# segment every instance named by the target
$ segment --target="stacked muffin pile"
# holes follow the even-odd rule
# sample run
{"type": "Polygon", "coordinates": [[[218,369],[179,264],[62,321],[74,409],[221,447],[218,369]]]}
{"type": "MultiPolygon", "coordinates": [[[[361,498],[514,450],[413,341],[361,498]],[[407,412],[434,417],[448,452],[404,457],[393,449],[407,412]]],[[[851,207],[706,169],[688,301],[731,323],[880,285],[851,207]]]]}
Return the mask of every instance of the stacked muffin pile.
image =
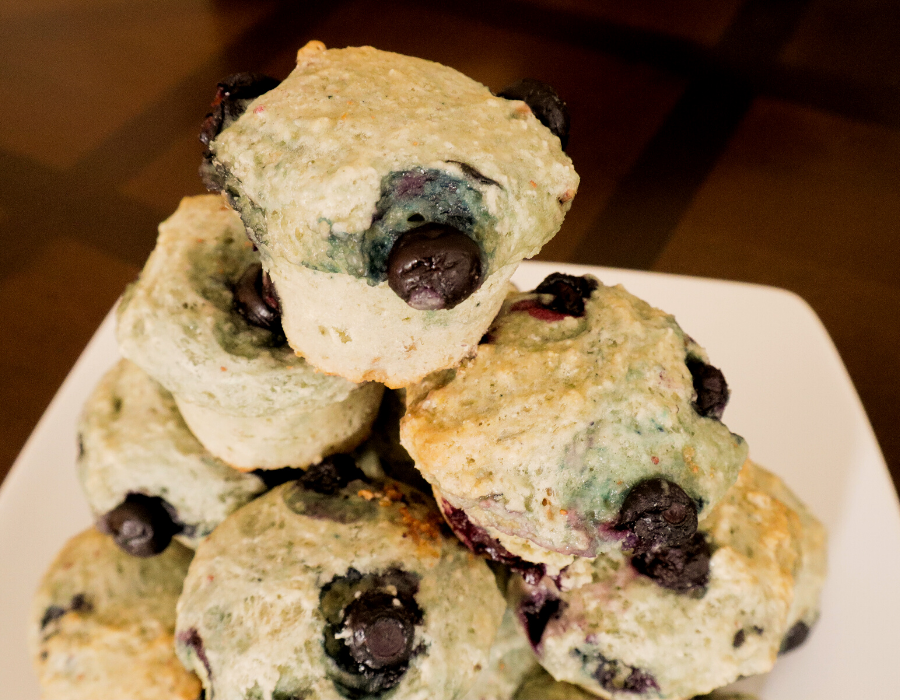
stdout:
{"type": "Polygon", "coordinates": [[[48,571],[35,600],[31,645],[45,698],[275,700],[326,698],[688,698],[771,668],[778,653],[801,643],[815,618],[824,571],[824,531],[779,479],[747,460],[747,445],[720,422],[729,395],[725,379],[671,316],[591,277],[552,274],[533,292],[518,293],[508,283],[520,260],[534,255],[558,231],[579,180],[563,150],[569,130],[565,106],[548,86],[527,79],[496,95],[446,66],[366,48],[331,50],[313,41],[298,53],[297,69],[283,82],[249,73],[222,82],[201,137],[207,148],[201,173],[214,195],[186,199],[166,223],[143,272],[119,302],[117,335],[124,358],[105,376],[85,406],[80,428],[79,474],[98,525],[69,542],[48,571]]]}

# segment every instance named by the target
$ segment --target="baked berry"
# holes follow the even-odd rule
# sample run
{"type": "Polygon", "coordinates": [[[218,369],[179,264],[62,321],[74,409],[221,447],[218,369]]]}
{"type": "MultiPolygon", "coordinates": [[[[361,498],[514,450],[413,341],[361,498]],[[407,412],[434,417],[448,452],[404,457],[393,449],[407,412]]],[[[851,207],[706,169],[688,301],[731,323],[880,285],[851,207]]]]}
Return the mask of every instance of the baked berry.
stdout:
{"type": "Polygon", "coordinates": [[[353,457],[347,454],[337,454],[327,457],[319,463],[311,466],[299,475],[298,480],[305,489],[324,495],[333,495],[354,480],[367,480],[366,476],[358,467],[353,457]]]}
{"type": "Polygon", "coordinates": [[[230,75],[217,84],[216,95],[210,109],[203,122],[200,137],[201,142],[208,147],[218,134],[239,118],[245,112],[249,102],[279,85],[280,81],[267,75],[251,72],[243,72],[230,75]]]}
{"type": "Polygon", "coordinates": [[[654,478],[638,483],[627,495],[620,511],[617,529],[630,531],[634,536],[634,542],[629,544],[635,555],[678,546],[687,543],[695,534],[698,522],[696,506],[689,496],[675,483],[659,478],[654,478]]]}
{"type": "Polygon", "coordinates": [[[132,493],[127,496],[124,502],[104,515],[98,523],[99,528],[112,536],[116,544],[129,555],[140,557],[150,557],[165,551],[174,535],[179,533],[181,529],[176,523],[167,504],[161,498],[132,493]]]}
{"type": "Polygon", "coordinates": [[[779,656],[791,651],[802,645],[808,637],[811,628],[803,621],[797,621],[790,629],[783,638],[779,651],[779,656]]]}
{"type": "Polygon", "coordinates": [[[563,608],[563,604],[560,599],[554,597],[544,590],[538,590],[535,594],[522,600],[519,604],[516,611],[520,621],[524,628],[533,647],[538,649],[547,626],[551,620],[559,616],[563,608]]]}
{"type": "Polygon", "coordinates": [[[387,277],[390,288],[411,307],[420,310],[451,309],[466,299],[481,286],[482,278],[481,252],[477,243],[464,233],[450,226],[432,223],[428,223],[407,231],[400,235],[391,249],[387,262],[387,277]]]}
{"type": "Polygon", "coordinates": [[[559,273],[552,273],[540,283],[534,291],[539,294],[551,294],[554,298],[545,306],[554,312],[577,317],[583,317],[585,310],[585,302],[598,287],[598,282],[593,279],[559,273]]]}
{"type": "Polygon", "coordinates": [[[524,560],[508,551],[498,540],[490,536],[485,529],[476,525],[471,521],[463,510],[455,508],[444,499],[441,505],[441,509],[448,524],[459,540],[470,550],[475,554],[485,556],[494,561],[508,566],[522,576],[526,582],[535,586],[545,574],[545,566],[541,564],[535,564],[524,560]]]}
{"type": "Polygon", "coordinates": [[[182,644],[188,647],[194,652],[205,668],[208,678],[212,678],[212,669],[206,653],[203,641],[198,632],[195,628],[191,628],[186,631],[178,634],[178,641],[182,644]]]}
{"type": "Polygon", "coordinates": [[[640,573],[654,580],[659,586],[681,593],[688,593],[705,590],[709,581],[710,548],[702,533],[697,532],[687,543],[677,546],[655,550],[636,555],[632,559],[632,565],[640,573]]]}
{"type": "Polygon", "coordinates": [[[230,75],[218,83],[215,97],[201,127],[200,140],[205,146],[200,172],[201,179],[209,191],[223,191],[227,174],[215,161],[209,147],[213,140],[243,114],[252,100],[278,86],[280,81],[259,73],[245,72],[230,75]]]}
{"type": "Polygon", "coordinates": [[[326,654],[335,662],[329,673],[339,692],[350,697],[379,694],[397,685],[407,670],[410,659],[420,651],[414,646],[416,626],[423,622],[423,614],[415,599],[418,588],[418,577],[398,568],[382,573],[362,573],[351,567],[344,576],[337,576],[320,590],[320,609],[326,620],[323,642],[326,654]]]}
{"type": "Polygon", "coordinates": [[[567,107],[554,89],[548,84],[536,79],[525,78],[504,88],[497,95],[506,99],[524,101],[538,120],[560,139],[562,150],[566,149],[568,141],[570,126],[570,115],[567,107]]]}
{"type": "Polygon", "coordinates": [[[696,399],[693,405],[699,415],[717,419],[721,419],[730,396],[730,392],[723,373],[717,368],[690,356],[687,360],[687,366],[692,376],[696,399]]]}
{"type": "Polygon", "coordinates": [[[51,605],[45,611],[41,619],[40,628],[42,630],[53,621],[63,616],[68,611],[61,606],[51,605]]]}
{"type": "Polygon", "coordinates": [[[235,284],[233,290],[233,302],[235,310],[251,325],[270,331],[276,336],[283,337],[280,308],[278,297],[270,278],[259,263],[255,263],[248,268],[235,284]]]}

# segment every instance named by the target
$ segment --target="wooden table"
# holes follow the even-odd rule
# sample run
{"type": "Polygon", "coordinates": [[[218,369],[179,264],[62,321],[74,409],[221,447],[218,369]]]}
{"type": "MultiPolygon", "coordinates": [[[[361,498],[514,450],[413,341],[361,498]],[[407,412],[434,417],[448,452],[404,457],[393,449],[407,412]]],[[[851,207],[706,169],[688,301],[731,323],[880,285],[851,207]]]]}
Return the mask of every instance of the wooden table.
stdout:
{"type": "Polygon", "coordinates": [[[561,233],[543,249],[539,258],[741,280],[785,287],[803,296],[821,316],[849,368],[892,470],[895,484],[900,483],[900,414],[895,397],[900,391],[900,49],[900,9],[886,1],[861,4],[838,0],[682,0],[675,4],[652,0],[581,0],[459,1],[437,10],[418,2],[238,2],[231,0],[92,1],[40,0],[29,3],[0,3],[0,82],[4,96],[0,149],[0,297],[3,309],[0,479],[97,325],[153,247],[157,226],[185,195],[200,193],[198,128],[219,79],[236,70],[257,70],[282,78],[291,69],[297,48],[314,37],[331,46],[367,44],[444,62],[496,89],[526,75],[552,83],[569,104],[573,125],[569,151],[582,178],[582,187],[561,233]]]}

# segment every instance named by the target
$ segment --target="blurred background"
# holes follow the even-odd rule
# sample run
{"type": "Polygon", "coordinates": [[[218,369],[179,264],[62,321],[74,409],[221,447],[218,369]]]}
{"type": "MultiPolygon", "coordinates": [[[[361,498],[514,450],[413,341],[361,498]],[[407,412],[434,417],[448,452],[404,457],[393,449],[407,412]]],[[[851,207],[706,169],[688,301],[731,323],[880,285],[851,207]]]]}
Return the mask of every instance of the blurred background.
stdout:
{"type": "Polygon", "coordinates": [[[858,389],[895,479],[900,484],[900,247],[900,4],[883,0],[461,0],[450,3],[348,1],[118,0],[0,0],[0,235],[0,304],[4,317],[0,368],[0,480],[89,338],[154,245],[157,224],[174,210],[182,196],[204,191],[196,174],[202,148],[196,136],[218,81],[231,72],[254,69],[282,79],[292,69],[297,49],[313,37],[332,47],[367,44],[446,63],[497,90],[521,77],[537,77],[553,85],[569,105],[573,121],[569,151],[583,182],[561,233],[544,248],[539,258],[747,281],[791,289],[809,302],[828,328],[858,389]]]}

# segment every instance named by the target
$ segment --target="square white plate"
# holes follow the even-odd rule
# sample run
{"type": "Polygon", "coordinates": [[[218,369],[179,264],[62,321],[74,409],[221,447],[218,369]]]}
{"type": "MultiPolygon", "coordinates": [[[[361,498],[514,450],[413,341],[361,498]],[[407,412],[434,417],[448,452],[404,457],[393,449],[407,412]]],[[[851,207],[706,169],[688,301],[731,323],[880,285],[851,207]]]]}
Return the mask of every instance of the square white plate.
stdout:
{"type": "MultiPolygon", "coordinates": [[[[900,657],[900,511],[887,468],[861,404],[825,328],[804,301],[787,291],[745,284],[630,271],[546,263],[524,263],[513,279],[522,290],[535,287],[549,272],[592,273],[608,284],[618,283],[653,304],[675,314],[683,328],[707,348],[713,364],[723,369],[733,393],[724,417],[729,427],[749,440],[752,458],[780,475],[828,526],[830,571],[822,602],[822,616],[806,645],[783,658],[771,674],[741,682],[744,688],[759,693],[761,700],[887,700],[900,698],[894,667],[900,657]]],[[[99,328],[40,421],[0,490],[0,697],[12,700],[37,700],[39,692],[25,647],[26,623],[32,595],[45,568],[65,541],[92,521],[75,476],[75,425],[80,408],[97,381],[118,357],[111,313],[99,328]]]]}

